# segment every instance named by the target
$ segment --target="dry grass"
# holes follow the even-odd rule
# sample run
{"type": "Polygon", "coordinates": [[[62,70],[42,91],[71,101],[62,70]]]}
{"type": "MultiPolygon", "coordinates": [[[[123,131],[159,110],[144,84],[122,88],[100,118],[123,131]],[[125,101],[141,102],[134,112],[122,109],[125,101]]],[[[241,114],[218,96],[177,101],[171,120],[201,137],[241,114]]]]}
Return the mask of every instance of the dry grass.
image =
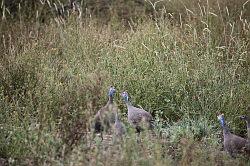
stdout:
{"type": "MultiPolygon", "coordinates": [[[[242,122],[235,117],[243,113],[250,100],[250,88],[249,29],[247,3],[243,6],[244,2],[228,3],[227,9],[223,1],[202,1],[189,3],[183,0],[181,6],[179,1],[159,2],[153,11],[150,2],[146,1],[152,11],[151,18],[145,17],[137,21],[132,19],[125,24],[116,17],[112,17],[107,24],[101,24],[97,18],[90,18],[80,19],[74,14],[65,21],[51,19],[48,24],[42,24],[38,21],[31,25],[27,22],[13,22],[7,19],[1,22],[1,41],[0,76],[0,157],[7,159],[10,164],[19,165],[62,165],[179,165],[237,165],[250,163],[243,154],[234,159],[230,157],[222,151],[222,147],[220,130],[216,117],[217,112],[224,112],[233,132],[245,136],[246,131],[242,122]],[[155,136],[146,132],[142,133],[140,144],[131,128],[126,124],[129,132],[122,142],[115,142],[113,137],[106,135],[107,139],[102,143],[98,137],[92,139],[89,135],[92,118],[99,108],[105,104],[107,99],[107,88],[113,84],[119,92],[126,90],[131,94],[132,101],[136,106],[141,106],[154,115],[156,121],[155,136]],[[160,10],[163,4],[169,8],[160,10]],[[233,12],[234,6],[239,6],[237,11],[233,12]]],[[[126,122],[126,110],[119,95],[114,98],[119,107],[123,122],[126,122]]]]}

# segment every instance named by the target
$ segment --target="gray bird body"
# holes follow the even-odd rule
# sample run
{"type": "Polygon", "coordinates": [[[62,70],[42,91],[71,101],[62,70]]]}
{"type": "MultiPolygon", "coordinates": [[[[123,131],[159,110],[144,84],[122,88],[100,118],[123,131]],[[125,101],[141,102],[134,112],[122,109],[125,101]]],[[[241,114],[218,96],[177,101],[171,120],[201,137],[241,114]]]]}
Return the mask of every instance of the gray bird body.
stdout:
{"type": "Polygon", "coordinates": [[[94,126],[95,132],[100,132],[105,131],[107,132],[115,122],[115,115],[117,111],[117,106],[113,101],[113,96],[115,92],[115,90],[112,86],[113,89],[110,89],[110,91],[111,95],[109,95],[109,99],[106,105],[99,110],[96,114],[94,118],[94,126]]]}
{"type": "MultiPolygon", "coordinates": [[[[227,125],[225,124],[224,117],[220,117],[221,125],[223,130],[223,134],[224,142],[223,140],[224,146],[225,151],[229,153],[229,154],[233,156],[234,154],[242,152],[246,152],[246,153],[250,154],[249,140],[248,142],[248,140],[236,135],[231,133],[227,125]]],[[[222,116],[224,115],[219,115],[222,116]]],[[[218,118],[219,120],[219,117],[218,118]]]]}
{"type": "Polygon", "coordinates": [[[247,127],[247,139],[246,150],[249,155],[250,153],[250,118],[248,116],[244,115],[240,116],[241,119],[246,121],[247,127]]]}
{"type": "Polygon", "coordinates": [[[122,95],[123,98],[126,104],[128,111],[128,122],[136,129],[138,133],[145,128],[152,129],[152,122],[153,118],[151,114],[143,109],[132,106],[132,105],[129,101],[129,97],[127,92],[123,92],[122,95]]]}
{"type": "Polygon", "coordinates": [[[128,114],[128,121],[132,126],[137,127],[141,125],[142,123],[146,123],[147,127],[149,128],[151,124],[152,119],[153,119],[152,115],[148,112],[142,109],[135,107],[130,104],[127,104],[128,114]]]}
{"type": "Polygon", "coordinates": [[[240,116],[240,117],[243,121],[244,119],[247,125],[247,133],[249,141],[250,139],[250,118],[248,116],[244,115],[240,116]]]}
{"type": "Polygon", "coordinates": [[[95,128],[96,132],[100,132],[105,130],[106,131],[112,126],[110,125],[115,123],[115,112],[117,109],[116,105],[113,103],[112,103],[109,101],[106,105],[99,110],[95,116],[94,120],[95,122],[95,128]]]}
{"type": "Polygon", "coordinates": [[[233,154],[245,151],[246,149],[247,151],[247,146],[248,142],[247,140],[241,137],[236,135],[229,132],[228,129],[223,129],[224,145],[225,151],[229,152],[228,153],[232,155],[233,154]]]}

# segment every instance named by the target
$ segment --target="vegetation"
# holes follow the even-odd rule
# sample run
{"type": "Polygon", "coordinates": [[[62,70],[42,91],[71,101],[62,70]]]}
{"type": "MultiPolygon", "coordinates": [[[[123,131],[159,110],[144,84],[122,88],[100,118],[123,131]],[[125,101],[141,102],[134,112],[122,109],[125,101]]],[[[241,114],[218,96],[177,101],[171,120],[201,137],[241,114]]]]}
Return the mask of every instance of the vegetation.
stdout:
{"type": "MultiPolygon", "coordinates": [[[[19,10],[14,15],[3,3],[1,7],[2,19],[0,23],[1,34],[0,81],[0,157],[6,159],[12,165],[113,165],[238,165],[249,164],[249,159],[243,154],[239,154],[236,158],[232,158],[223,151],[221,128],[217,120],[217,114],[223,112],[233,132],[246,138],[246,124],[237,117],[246,113],[246,109],[250,102],[250,58],[249,54],[250,6],[249,1],[183,1],[176,0],[155,2],[145,1],[111,1],[107,8],[101,8],[108,2],[104,1],[94,4],[87,1],[79,3],[82,11],[73,11],[65,18],[60,18],[56,15],[51,14],[49,18],[42,14],[44,10],[53,10],[47,2],[42,1],[33,5],[35,10],[26,10],[19,4],[19,10]],[[139,143],[133,130],[128,128],[128,135],[123,141],[117,142],[107,137],[102,143],[96,136],[93,140],[89,133],[91,129],[91,121],[95,113],[107,102],[107,90],[110,85],[114,85],[119,92],[127,90],[134,105],[141,106],[155,117],[155,134],[142,133],[139,143]],[[139,10],[131,12],[132,6],[139,10]]],[[[115,99],[120,109],[122,122],[127,122],[126,115],[127,111],[118,92],[115,99]]]]}

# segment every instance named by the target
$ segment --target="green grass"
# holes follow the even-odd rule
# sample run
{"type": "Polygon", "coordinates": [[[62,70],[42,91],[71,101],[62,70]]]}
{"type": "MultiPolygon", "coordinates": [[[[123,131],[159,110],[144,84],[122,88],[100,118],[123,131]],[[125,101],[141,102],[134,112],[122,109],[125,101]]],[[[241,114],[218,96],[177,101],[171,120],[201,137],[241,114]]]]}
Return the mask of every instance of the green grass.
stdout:
{"type": "MultiPolygon", "coordinates": [[[[245,124],[239,120],[238,115],[247,114],[245,110],[250,100],[250,70],[249,47],[249,24],[246,19],[242,21],[236,16],[231,19],[223,13],[227,9],[221,8],[221,16],[219,10],[213,6],[207,7],[202,14],[195,10],[190,8],[195,13],[195,17],[190,15],[183,16],[183,21],[178,17],[166,18],[167,12],[162,15],[155,9],[155,19],[143,18],[139,21],[131,21],[129,28],[114,18],[107,24],[100,25],[97,18],[78,20],[73,16],[64,23],[57,23],[52,19],[49,24],[27,26],[24,21],[10,25],[9,36],[3,33],[1,49],[3,53],[0,60],[0,157],[7,159],[10,164],[17,165],[30,163],[34,165],[81,165],[217,165],[221,164],[230,165],[249,164],[248,158],[241,154],[236,158],[232,158],[223,151],[221,129],[217,121],[217,114],[223,112],[233,132],[246,137],[245,124]],[[127,89],[134,106],[140,106],[152,113],[156,120],[156,135],[152,135],[145,132],[141,134],[141,143],[137,142],[136,136],[132,130],[122,142],[113,142],[111,146],[101,142],[95,137],[96,145],[90,149],[89,145],[94,142],[86,132],[90,131],[92,117],[107,101],[107,90],[110,85],[114,85],[119,93],[127,89]]],[[[114,99],[119,107],[123,122],[126,122],[126,108],[118,92],[114,99]]],[[[181,12],[172,6],[174,12],[181,12]]],[[[6,25],[1,24],[1,29],[6,25]]]]}

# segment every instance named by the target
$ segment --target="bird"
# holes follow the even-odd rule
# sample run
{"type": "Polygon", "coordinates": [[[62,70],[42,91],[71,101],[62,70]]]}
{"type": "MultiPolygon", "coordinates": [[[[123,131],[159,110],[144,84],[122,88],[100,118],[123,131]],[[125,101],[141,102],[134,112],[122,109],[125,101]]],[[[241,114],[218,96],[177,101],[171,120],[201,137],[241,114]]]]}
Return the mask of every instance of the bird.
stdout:
{"type": "Polygon", "coordinates": [[[241,120],[245,120],[247,125],[247,131],[248,139],[250,139],[250,118],[246,115],[241,115],[240,118],[241,120]]]}
{"type": "Polygon", "coordinates": [[[132,105],[129,100],[129,96],[127,92],[125,90],[121,95],[123,99],[126,104],[128,111],[128,122],[135,128],[137,133],[139,133],[143,130],[145,126],[143,125],[146,125],[146,128],[151,129],[153,128],[153,123],[152,125],[153,118],[151,114],[143,109],[132,106],[132,105]]]}
{"type": "Polygon", "coordinates": [[[126,129],[124,125],[120,120],[117,112],[116,111],[115,122],[114,127],[114,131],[116,136],[121,137],[126,133],[126,129]]]}
{"type": "Polygon", "coordinates": [[[95,115],[94,120],[94,133],[101,133],[101,136],[103,140],[102,133],[103,131],[107,132],[115,122],[115,114],[117,110],[118,109],[116,104],[114,102],[114,96],[116,91],[114,87],[112,86],[111,85],[108,94],[108,101],[105,106],[100,109],[95,115]]]}
{"type": "Polygon", "coordinates": [[[246,149],[247,153],[249,153],[250,155],[250,118],[246,115],[241,115],[240,118],[241,120],[245,120],[247,125],[247,140],[246,149]]]}
{"type": "Polygon", "coordinates": [[[224,117],[224,114],[221,114],[217,116],[217,117],[223,130],[223,134],[224,140],[223,142],[224,146],[224,150],[232,156],[233,156],[237,153],[244,152],[244,151],[249,154],[250,150],[248,146],[248,140],[236,135],[231,133],[227,125],[226,124],[224,117]]]}

